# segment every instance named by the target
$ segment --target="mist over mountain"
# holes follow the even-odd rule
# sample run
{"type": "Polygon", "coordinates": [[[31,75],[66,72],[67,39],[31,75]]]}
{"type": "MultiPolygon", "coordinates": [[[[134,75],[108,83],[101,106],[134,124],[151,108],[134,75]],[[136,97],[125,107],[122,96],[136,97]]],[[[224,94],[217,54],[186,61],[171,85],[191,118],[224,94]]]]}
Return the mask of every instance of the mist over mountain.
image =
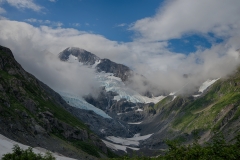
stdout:
{"type": "Polygon", "coordinates": [[[225,136],[228,143],[233,143],[240,127],[240,57],[240,0],[208,0],[194,1],[190,0],[152,1],[141,0],[135,1],[85,1],[73,0],[69,1],[47,0],[0,0],[0,121],[1,133],[30,146],[41,145],[53,149],[56,144],[58,151],[65,150],[52,141],[52,134],[64,142],[63,146],[67,148],[71,145],[80,147],[85,152],[99,158],[113,157],[119,155],[138,153],[151,157],[166,154],[167,146],[164,140],[168,139],[180,141],[185,145],[194,143],[194,137],[198,134],[200,143],[211,142],[215,136],[215,132],[221,133],[225,136]],[[41,142],[41,137],[47,138],[49,143],[41,142]],[[38,143],[33,142],[35,137],[38,143]]]}
{"type": "MultiPolygon", "coordinates": [[[[190,92],[194,91],[195,87],[199,85],[207,79],[223,77],[234,71],[239,62],[238,58],[239,54],[236,50],[239,49],[231,45],[232,39],[222,44],[213,45],[210,49],[196,51],[198,52],[187,55],[168,53],[149,54],[147,55],[136,50],[132,50],[133,44],[115,44],[101,37],[96,37],[96,39],[90,42],[84,42],[93,45],[92,47],[82,47],[81,42],[83,37],[88,36],[92,37],[94,35],[88,34],[83,34],[77,33],[79,36],[71,36],[71,34],[78,31],[71,29],[52,29],[47,27],[37,28],[23,22],[18,22],[6,20],[0,20],[1,35],[0,40],[1,44],[11,47],[16,58],[23,66],[28,71],[36,75],[41,80],[55,89],[64,87],[66,84],[74,90],[78,86],[82,88],[79,94],[90,93],[96,84],[93,80],[94,75],[94,71],[86,67],[80,67],[61,62],[57,57],[57,55],[69,46],[78,46],[87,50],[102,58],[109,58],[117,63],[122,62],[130,67],[135,72],[145,76],[154,86],[157,91],[162,90],[170,92],[177,91],[181,89],[185,85],[192,86],[185,92],[190,92]],[[111,48],[107,50],[96,42],[100,38],[102,43],[108,43],[111,48]],[[192,74],[190,78],[183,78],[183,74],[192,74]],[[21,35],[16,36],[20,29],[21,31],[21,35]],[[58,34],[55,34],[54,30],[58,30],[58,34]],[[11,27],[11,31],[7,30],[11,27]]],[[[138,82],[138,78],[133,77],[134,87],[143,92],[149,87],[141,84],[141,81],[138,82]]]]}

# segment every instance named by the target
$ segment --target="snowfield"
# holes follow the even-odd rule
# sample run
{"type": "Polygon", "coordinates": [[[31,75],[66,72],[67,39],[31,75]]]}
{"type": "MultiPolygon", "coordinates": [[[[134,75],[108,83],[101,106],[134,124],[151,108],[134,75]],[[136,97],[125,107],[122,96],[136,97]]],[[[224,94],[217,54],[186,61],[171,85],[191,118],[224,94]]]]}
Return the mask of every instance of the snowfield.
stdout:
{"type": "Polygon", "coordinates": [[[106,145],[107,147],[112,149],[115,150],[121,150],[127,153],[127,150],[125,149],[129,148],[133,150],[139,150],[139,148],[132,147],[121,145],[116,144],[103,140],[102,140],[106,145]]]}
{"type": "Polygon", "coordinates": [[[139,142],[134,140],[130,140],[126,138],[116,137],[112,136],[108,136],[107,138],[106,136],[106,139],[112,142],[123,145],[127,146],[131,146],[129,145],[134,146],[138,146],[139,144],[139,142]]]}
{"type": "Polygon", "coordinates": [[[135,147],[139,146],[139,141],[145,140],[152,136],[154,134],[143,135],[145,136],[140,136],[139,132],[138,134],[136,134],[131,138],[126,138],[110,136],[109,136],[105,138],[109,141],[103,140],[102,140],[107,146],[108,147],[114,150],[121,150],[125,152],[127,152],[126,149],[129,148],[133,150],[138,150],[140,149],[135,147]],[[112,142],[109,142],[110,141],[112,142]]]}
{"type": "MultiPolygon", "coordinates": [[[[3,155],[8,153],[12,153],[12,150],[13,146],[17,144],[21,148],[25,150],[26,148],[27,150],[29,146],[25,145],[22,144],[14,141],[0,134],[0,159],[1,159],[3,155]]],[[[52,153],[53,156],[58,160],[74,160],[74,159],[66,157],[63,156],[57,153],[52,153]]],[[[48,151],[42,148],[38,147],[37,148],[33,148],[33,152],[37,154],[39,153],[43,155],[48,151]]]]}
{"type": "Polygon", "coordinates": [[[135,147],[139,146],[139,142],[143,140],[145,140],[152,136],[154,134],[143,135],[145,136],[140,136],[140,134],[136,134],[131,138],[126,138],[110,136],[106,137],[106,140],[103,140],[103,141],[108,147],[113,149],[114,150],[122,150],[126,152],[126,148],[129,148],[134,150],[138,150],[140,149],[135,147]],[[109,141],[106,141],[107,140],[109,141]]]}

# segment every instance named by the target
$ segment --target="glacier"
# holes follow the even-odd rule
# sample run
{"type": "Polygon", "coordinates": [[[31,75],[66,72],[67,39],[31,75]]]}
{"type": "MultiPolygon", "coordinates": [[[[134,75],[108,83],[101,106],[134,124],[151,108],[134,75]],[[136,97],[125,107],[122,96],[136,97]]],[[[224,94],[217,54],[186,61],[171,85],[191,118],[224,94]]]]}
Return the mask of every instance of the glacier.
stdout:
{"type": "MultiPolygon", "coordinates": [[[[114,100],[118,101],[122,99],[125,99],[130,102],[135,103],[149,103],[154,102],[152,103],[157,103],[165,98],[167,96],[162,96],[154,97],[150,98],[145,96],[140,95],[139,93],[127,87],[121,79],[122,78],[116,77],[115,77],[113,73],[99,72],[101,73],[96,73],[96,74],[95,78],[97,82],[99,82],[102,87],[105,87],[106,92],[111,91],[117,93],[118,95],[114,97],[114,100]]],[[[68,62],[78,66],[83,67],[84,65],[83,63],[79,62],[77,57],[73,55],[69,55],[68,62]]],[[[101,60],[96,60],[95,62],[90,68],[94,69],[98,66],[97,65],[101,63],[101,60]]],[[[73,50],[72,49],[76,50],[78,48],[71,47],[73,48],[69,48],[69,50],[73,50]]]]}
{"type": "Polygon", "coordinates": [[[135,103],[149,103],[154,102],[152,103],[157,103],[166,97],[164,96],[160,96],[151,98],[144,96],[141,95],[137,92],[129,88],[124,84],[120,78],[116,77],[111,73],[110,73],[100,72],[102,73],[97,73],[96,76],[97,81],[100,82],[101,86],[105,87],[106,92],[110,91],[114,92],[118,94],[117,96],[114,96],[114,100],[118,101],[122,99],[125,99],[130,102],[135,103]]]}
{"type": "MultiPolygon", "coordinates": [[[[139,93],[127,87],[121,79],[122,78],[115,77],[113,73],[109,73],[103,72],[97,73],[96,71],[95,79],[100,85],[100,86],[104,87],[107,92],[111,91],[116,93],[119,95],[115,96],[114,95],[114,100],[118,101],[122,99],[125,99],[130,102],[135,103],[149,103],[154,102],[152,103],[157,103],[163,99],[165,98],[165,96],[161,96],[155,97],[150,98],[145,96],[140,95],[139,93]]],[[[70,105],[74,107],[86,110],[91,110],[93,111],[97,114],[105,118],[112,118],[102,110],[92,105],[85,101],[82,97],[74,95],[75,94],[68,92],[70,93],[59,91],[58,92],[65,101],[70,105]]],[[[94,70],[101,61],[102,60],[96,60],[94,64],[90,67],[91,66],[85,66],[83,63],[79,62],[77,57],[73,55],[69,55],[67,62],[79,67],[87,67],[94,70]]],[[[68,48],[71,49],[75,49],[73,48],[68,48]]]]}
{"type": "Polygon", "coordinates": [[[63,92],[58,92],[61,96],[70,106],[86,110],[91,110],[97,114],[105,118],[112,118],[102,110],[92,105],[87,102],[81,97],[73,95],[69,93],[63,92]]]}

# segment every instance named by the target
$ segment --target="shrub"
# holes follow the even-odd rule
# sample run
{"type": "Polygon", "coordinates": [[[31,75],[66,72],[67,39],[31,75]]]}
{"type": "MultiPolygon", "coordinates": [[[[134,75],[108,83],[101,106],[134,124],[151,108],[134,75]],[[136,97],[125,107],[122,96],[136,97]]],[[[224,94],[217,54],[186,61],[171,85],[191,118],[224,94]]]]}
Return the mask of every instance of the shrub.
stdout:
{"type": "Polygon", "coordinates": [[[54,158],[50,152],[48,152],[43,156],[44,155],[34,153],[31,147],[29,147],[29,148],[25,150],[21,149],[18,145],[14,145],[13,150],[12,148],[13,152],[13,153],[4,154],[2,158],[2,160],[55,160],[55,156],[54,158]]]}

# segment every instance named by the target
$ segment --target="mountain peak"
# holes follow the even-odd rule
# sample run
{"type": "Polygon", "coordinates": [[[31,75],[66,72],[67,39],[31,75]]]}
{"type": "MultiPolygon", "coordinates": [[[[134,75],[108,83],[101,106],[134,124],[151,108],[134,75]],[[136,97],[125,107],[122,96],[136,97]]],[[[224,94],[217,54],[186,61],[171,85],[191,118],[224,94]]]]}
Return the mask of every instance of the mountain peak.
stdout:
{"type": "Polygon", "coordinates": [[[77,60],[85,65],[91,65],[95,67],[93,68],[97,67],[96,68],[99,73],[103,71],[107,73],[111,73],[115,74],[113,75],[122,79],[122,81],[126,81],[132,74],[132,70],[128,67],[124,65],[116,63],[108,59],[100,59],[99,57],[92,53],[80,48],[74,47],[68,47],[60,53],[59,52],[59,56],[60,60],[65,61],[69,61],[69,56],[71,55],[76,57],[77,58],[79,59],[77,60]]]}
{"type": "Polygon", "coordinates": [[[69,47],[67,48],[60,53],[59,54],[59,58],[63,61],[67,61],[69,60],[69,56],[71,55],[77,57],[79,62],[80,62],[86,65],[91,65],[95,64],[96,61],[100,60],[100,58],[93,54],[92,53],[80,48],[76,47],[69,47]]]}
{"type": "Polygon", "coordinates": [[[69,47],[64,50],[65,51],[66,50],[70,52],[75,52],[73,51],[77,52],[81,52],[82,53],[87,52],[87,51],[81,48],[77,47],[69,47]]]}

